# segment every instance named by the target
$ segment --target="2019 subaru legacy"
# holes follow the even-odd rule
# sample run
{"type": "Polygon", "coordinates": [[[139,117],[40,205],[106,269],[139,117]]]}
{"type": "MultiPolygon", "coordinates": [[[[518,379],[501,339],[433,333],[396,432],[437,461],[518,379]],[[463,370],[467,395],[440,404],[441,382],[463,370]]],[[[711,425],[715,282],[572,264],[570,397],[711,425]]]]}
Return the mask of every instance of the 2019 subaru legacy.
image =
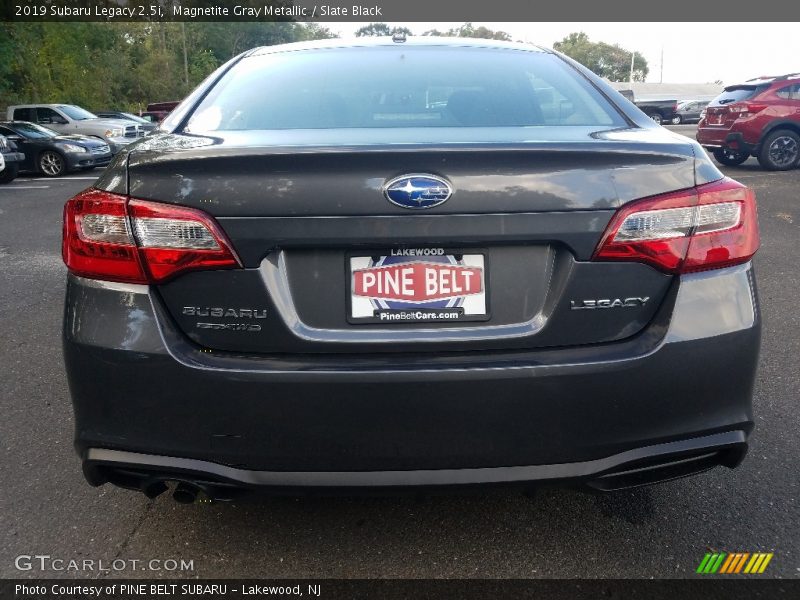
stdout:
{"type": "Polygon", "coordinates": [[[76,418],[76,445],[90,484],[114,484],[156,496],[176,481],[175,499],[190,502],[201,493],[221,500],[252,489],[442,486],[496,483],[571,482],[609,490],[666,480],[742,461],[753,425],[751,400],[759,343],[760,321],[751,259],[760,244],[752,190],[720,174],[696,142],[664,130],[589,71],[557,53],[533,47],[480,40],[402,38],[293,44],[249,50],[216,71],[165,120],[159,132],[127,147],[94,185],[65,204],[63,256],[69,270],[64,321],[64,353],[76,418]]]}

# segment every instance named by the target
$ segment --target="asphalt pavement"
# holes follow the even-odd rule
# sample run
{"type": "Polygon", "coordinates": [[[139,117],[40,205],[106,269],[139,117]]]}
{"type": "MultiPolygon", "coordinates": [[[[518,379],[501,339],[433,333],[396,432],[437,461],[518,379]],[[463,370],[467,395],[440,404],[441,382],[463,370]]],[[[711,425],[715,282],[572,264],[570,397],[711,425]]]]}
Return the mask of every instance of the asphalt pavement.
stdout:
{"type": "MultiPolygon", "coordinates": [[[[706,474],[639,490],[604,496],[563,489],[543,489],[533,495],[496,489],[461,494],[363,497],[261,498],[228,504],[177,505],[167,494],[154,500],[108,486],[93,488],[84,482],[72,444],[73,418],[60,349],[62,298],[66,273],[59,254],[62,202],[92,182],[86,174],[54,180],[24,176],[0,188],[0,439],[4,453],[0,505],[0,577],[171,577],[478,577],[692,577],[706,551],[775,552],[765,576],[800,578],[800,517],[798,488],[800,399],[800,336],[798,260],[800,256],[800,171],[767,174],[752,159],[740,167],[722,170],[756,189],[763,245],[755,260],[764,321],[763,343],[754,407],[757,422],[750,453],[738,470],[718,468],[706,474]],[[53,559],[96,561],[90,570],[53,569],[53,559]],[[151,559],[192,561],[191,571],[166,570],[174,563],[142,565],[151,559]],[[26,568],[28,555],[48,555],[51,569],[26,568]]],[[[672,128],[693,136],[691,125],[672,128]]]]}

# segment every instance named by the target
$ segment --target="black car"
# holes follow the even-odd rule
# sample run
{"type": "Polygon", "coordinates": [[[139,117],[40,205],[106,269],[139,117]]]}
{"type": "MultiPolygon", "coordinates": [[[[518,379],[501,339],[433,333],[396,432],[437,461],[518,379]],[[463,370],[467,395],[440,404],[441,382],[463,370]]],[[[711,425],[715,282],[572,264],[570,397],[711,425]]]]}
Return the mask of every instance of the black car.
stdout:
{"type": "Polygon", "coordinates": [[[671,122],[674,125],[685,123],[684,124],[698,123],[700,121],[702,113],[708,105],[710,101],[686,101],[678,104],[676,112],[671,122]]]}
{"type": "Polygon", "coordinates": [[[56,177],[72,171],[81,170],[87,171],[110,163],[112,156],[109,145],[102,139],[81,135],[60,135],[56,132],[36,124],[24,121],[0,121],[0,132],[15,143],[25,153],[25,158],[20,165],[21,170],[37,172],[49,177],[56,177]]]}
{"type": "Polygon", "coordinates": [[[20,170],[20,166],[25,159],[25,155],[17,150],[19,149],[14,142],[8,139],[0,131],[0,184],[4,184],[9,183],[16,178],[20,170]]]}
{"type": "Polygon", "coordinates": [[[141,129],[148,133],[156,128],[157,124],[152,122],[149,120],[131,113],[123,111],[105,110],[94,113],[99,117],[133,121],[139,125],[141,129]]]}
{"type": "Polygon", "coordinates": [[[740,464],[754,426],[751,405],[761,326],[751,258],[760,244],[753,191],[721,174],[696,142],[658,126],[590,71],[560,54],[530,46],[482,39],[398,38],[338,40],[258,48],[238,56],[213,74],[162,123],[160,131],[125,149],[93,186],[66,202],[62,253],[69,271],[63,329],[64,354],[75,414],[76,445],[89,483],[118,485],[156,496],[175,484],[174,499],[229,498],[245,490],[442,486],[576,481],[601,490],[620,489],[740,464]]]}

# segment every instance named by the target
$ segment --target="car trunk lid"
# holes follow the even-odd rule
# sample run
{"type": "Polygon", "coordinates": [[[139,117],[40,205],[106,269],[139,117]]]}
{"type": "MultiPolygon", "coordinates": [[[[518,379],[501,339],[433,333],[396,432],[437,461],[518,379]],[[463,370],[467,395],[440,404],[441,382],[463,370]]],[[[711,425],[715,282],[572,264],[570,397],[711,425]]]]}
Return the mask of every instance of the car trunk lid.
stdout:
{"type": "Polygon", "coordinates": [[[213,350],[256,353],[454,351],[547,347],[615,341],[638,333],[650,322],[674,279],[646,265],[588,262],[614,211],[626,201],[694,186],[693,147],[670,136],[630,130],[600,133],[562,129],[531,141],[382,144],[378,143],[280,145],[256,145],[253,132],[212,138],[164,135],[141,143],[128,162],[130,196],[199,208],[214,216],[238,252],[245,269],[188,273],[158,287],[158,294],[175,321],[192,341],[213,350]],[[449,201],[424,211],[400,208],[383,196],[385,183],[404,174],[432,174],[449,182],[454,191],[449,201]],[[377,312],[409,307],[416,312],[455,308],[458,319],[422,317],[383,322],[377,312]],[[403,271],[418,283],[412,294],[433,293],[414,305],[393,298],[403,271]],[[384,281],[361,296],[364,274],[384,281]],[[377,311],[372,319],[354,310],[355,304],[377,311]],[[464,288],[471,271],[480,287],[464,288]],[[367,296],[381,285],[385,288],[379,297],[367,296]]]}

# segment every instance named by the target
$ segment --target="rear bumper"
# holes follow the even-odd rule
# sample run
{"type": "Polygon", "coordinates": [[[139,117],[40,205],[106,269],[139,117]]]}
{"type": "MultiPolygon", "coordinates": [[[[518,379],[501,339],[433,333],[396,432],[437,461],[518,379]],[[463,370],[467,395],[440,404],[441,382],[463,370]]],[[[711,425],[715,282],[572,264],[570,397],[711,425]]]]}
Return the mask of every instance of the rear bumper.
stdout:
{"type": "Polygon", "coordinates": [[[91,484],[100,485],[110,482],[120,486],[149,493],[153,486],[165,481],[189,482],[213,499],[231,499],[241,492],[251,490],[289,490],[430,487],[570,482],[605,491],[635,487],[674,479],[702,472],[718,465],[736,467],[743,459],[747,451],[746,432],[737,430],[638,448],[595,460],[571,463],[505,467],[425,470],[373,471],[259,471],[242,469],[200,460],[91,448],[85,453],[84,474],[91,484]]]}
{"type": "Polygon", "coordinates": [[[103,283],[73,277],[69,278],[65,314],[64,351],[76,418],[76,444],[89,481],[141,488],[161,478],[199,482],[215,490],[260,487],[381,487],[576,480],[606,489],[673,478],[722,464],[733,467],[743,458],[752,426],[751,397],[758,352],[760,323],[751,266],[743,266],[684,277],[648,330],[627,341],[588,347],[531,351],[370,356],[246,356],[202,351],[179,334],[147,287],[103,283]]]}
{"type": "Polygon", "coordinates": [[[2,154],[3,157],[6,164],[9,165],[13,163],[20,163],[24,161],[25,157],[24,153],[16,152],[7,152],[2,154]]]}
{"type": "Polygon", "coordinates": [[[707,128],[699,128],[696,136],[699,143],[705,148],[711,150],[723,148],[739,152],[745,152],[748,154],[755,154],[758,150],[758,144],[746,141],[743,132],[732,132],[728,129],[705,127],[707,128]]]}

